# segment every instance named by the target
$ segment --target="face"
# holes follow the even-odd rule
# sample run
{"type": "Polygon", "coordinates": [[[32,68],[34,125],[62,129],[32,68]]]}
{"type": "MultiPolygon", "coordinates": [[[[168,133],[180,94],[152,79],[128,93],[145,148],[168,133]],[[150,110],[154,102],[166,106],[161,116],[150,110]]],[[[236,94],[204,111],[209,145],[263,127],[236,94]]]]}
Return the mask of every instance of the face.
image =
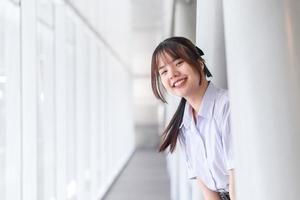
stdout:
{"type": "Polygon", "coordinates": [[[166,54],[159,57],[158,62],[158,72],[162,83],[164,87],[168,92],[180,97],[188,98],[190,96],[196,91],[199,90],[200,74],[194,69],[185,61],[181,58],[175,59],[166,54]]]}

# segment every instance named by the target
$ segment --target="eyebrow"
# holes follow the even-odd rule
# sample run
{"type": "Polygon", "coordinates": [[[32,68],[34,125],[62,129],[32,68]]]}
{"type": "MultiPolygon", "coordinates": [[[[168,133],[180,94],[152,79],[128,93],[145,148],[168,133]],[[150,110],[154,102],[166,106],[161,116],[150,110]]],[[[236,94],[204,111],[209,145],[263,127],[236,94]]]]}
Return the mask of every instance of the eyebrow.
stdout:
{"type": "Polygon", "coordinates": [[[165,65],[161,66],[158,68],[158,72],[159,71],[165,67],[165,65]]]}

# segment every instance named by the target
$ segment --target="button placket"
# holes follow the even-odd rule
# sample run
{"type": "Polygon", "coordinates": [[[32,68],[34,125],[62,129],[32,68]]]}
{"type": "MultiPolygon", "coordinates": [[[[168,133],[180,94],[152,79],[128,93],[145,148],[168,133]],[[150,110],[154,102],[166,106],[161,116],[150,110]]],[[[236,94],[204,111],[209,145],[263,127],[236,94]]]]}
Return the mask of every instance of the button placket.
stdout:
{"type": "Polygon", "coordinates": [[[184,135],[183,134],[184,140],[184,144],[185,142],[184,148],[185,154],[185,158],[187,165],[188,168],[191,169],[192,169],[191,161],[190,156],[191,153],[188,147],[190,147],[191,143],[190,141],[190,137],[187,135],[189,132],[190,131],[189,128],[187,128],[183,126],[182,127],[182,132],[184,135]]]}
{"type": "MultiPolygon", "coordinates": [[[[200,130],[197,125],[194,127],[196,131],[196,137],[200,139],[199,140],[201,144],[202,145],[200,145],[202,149],[201,149],[204,154],[204,162],[205,168],[207,172],[208,177],[210,180],[209,182],[213,183],[213,187],[214,186],[216,190],[217,188],[216,182],[214,178],[209,164],[208,157],[207,147],[205,142],[204,141],[204,136],[202,136],[200,130]]],[[[198,122],[202,119],[198,118],[198,122]]]]}

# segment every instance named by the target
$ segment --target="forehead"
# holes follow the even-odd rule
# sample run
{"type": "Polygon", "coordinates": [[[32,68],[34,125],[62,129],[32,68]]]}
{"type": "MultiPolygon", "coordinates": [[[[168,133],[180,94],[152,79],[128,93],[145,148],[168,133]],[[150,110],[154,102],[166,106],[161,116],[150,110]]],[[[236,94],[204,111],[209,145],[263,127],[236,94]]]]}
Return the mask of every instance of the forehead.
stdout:
{"type": "Polygon", "coordinates": [[[157,66],[159,67],[164,66],[174,61],[180,57],[176,57],[165,52],[161,52],[161,53],[157,55],[157,66]]]}

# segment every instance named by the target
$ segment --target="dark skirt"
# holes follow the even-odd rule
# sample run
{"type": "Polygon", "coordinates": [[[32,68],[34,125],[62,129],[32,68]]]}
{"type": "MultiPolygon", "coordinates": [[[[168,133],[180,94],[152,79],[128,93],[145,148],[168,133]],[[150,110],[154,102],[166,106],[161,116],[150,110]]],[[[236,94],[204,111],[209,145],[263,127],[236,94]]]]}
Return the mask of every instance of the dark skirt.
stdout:
{"type": "Polygon", "coordinates": [[[230,200],[229,193],[227,192],[219,192],[219,194],[222,200],[230,200]]]}

